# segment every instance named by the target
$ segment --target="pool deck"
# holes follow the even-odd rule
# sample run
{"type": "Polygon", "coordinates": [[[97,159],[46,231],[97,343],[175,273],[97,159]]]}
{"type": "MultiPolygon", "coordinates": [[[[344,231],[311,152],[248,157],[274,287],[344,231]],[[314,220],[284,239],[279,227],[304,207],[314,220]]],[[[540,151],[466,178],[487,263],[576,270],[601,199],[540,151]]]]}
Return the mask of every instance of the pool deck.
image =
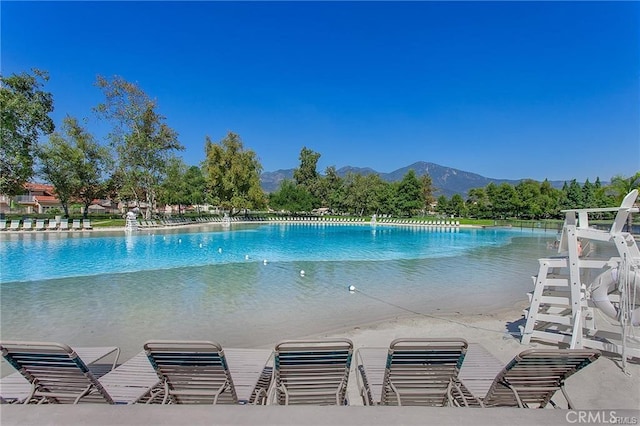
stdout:
{"type": "MultiPolygon", "coordinates": [[[[449,425],[519,425],[547,425],[570,424],[570,420],[577,419],[581,412],[559,409],[528,409],[506,408],[491,409],[469,408],[395,407],[374,407],[352,406],[348,407],[282,406],[146,406],[142,405],[118,406],[88,404],[75,406],[52,405],[34,406],[0,405],[0,419],[3,426],[16,425],[78,425],[82,424],[103,425],[174,425],[178,424],[199,425],[363,425],[424,425],[428,424],[449,425]]],[[[625,416],[640,416],[640,410],[625,410],[615,414],[625,416]]]]}

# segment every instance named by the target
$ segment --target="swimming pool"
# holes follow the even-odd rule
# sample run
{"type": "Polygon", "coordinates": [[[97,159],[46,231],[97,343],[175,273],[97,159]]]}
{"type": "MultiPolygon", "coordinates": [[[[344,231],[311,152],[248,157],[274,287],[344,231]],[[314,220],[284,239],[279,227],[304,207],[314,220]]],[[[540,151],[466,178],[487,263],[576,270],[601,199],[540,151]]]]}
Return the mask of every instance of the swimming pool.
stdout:
{"type": "Polygon", "coordinates": [[[149,231],[132,234],[121,233],[104,235],[77,232],[66,235],[57,233],[37,233],[9,234],[0,241],[0,283],[19,281],[36,281],[49,279],[209,265],[305,261],[372,261],[421,259],[457,256],[478,247],[505,246],[515,233],[507,229],[480,230],[474,229],[314,224],[253,225],[239,225],[231,229],[219,227],[213,229],[172,232],[149,231]]]}
{"type": "Polygon", "coordinates": [[[58,340],[78,345],[117,345],[129,356],[139,351],[143,342],[151,338],[216,340],[227,346],[255,346],[415,312],[434,313],[463,311],[469,313],[511,306],[526,299],[540,257],[548,256],[547,243],[555,238],[555,233],[512,230],[316,224],[233,225],[229,230],[213,224],[187,230],[141,232],[135,235],[87,233],[70,233],[68,238],[55,233],[5,234],[0,239],[1,276],[0,287],[0,331],[4,339],[58,340]],[[359,290],[353,294],[347,290],[351,284],[359,290]]]}

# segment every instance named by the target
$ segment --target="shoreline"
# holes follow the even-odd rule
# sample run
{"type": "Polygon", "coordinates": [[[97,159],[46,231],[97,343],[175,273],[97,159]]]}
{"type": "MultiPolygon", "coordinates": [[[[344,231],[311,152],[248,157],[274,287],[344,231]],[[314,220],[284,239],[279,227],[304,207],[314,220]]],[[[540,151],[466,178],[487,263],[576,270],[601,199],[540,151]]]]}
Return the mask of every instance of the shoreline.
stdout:
{"type": "MultiPolygon", "coordinates": [[[[244,225],[253,224],[316,224],[339,225],[368,225],[391,226],[404,226],[438,228],[475,228],[479,229],[492,228],[510,228],[510,226],[490,226],[463,224],[455,225],[440,225],[421,223],[407,223],[393,222],[375,223],[373,224],[369,221],[348,221],[312,220],[298,220],[286,219],[288,220],[234,221],[229,225],[238,224],[244,225]]],[[[60,235],[66,235],[79,233],[126,232],[123,226],[116,227],[112,226],[98,227],[95,226],[90,229],[68,229],[62,230],[58,229],[52,230],[47,229],[39,230],[32,229],[26,230],[21,229],[13,230],[8,228],[0,231],[0,235],[4,234],[21,235],[37,234],[60,235]]],[[[162,225],[154,227],[141,227],[135,232],[160,231],[179,229],[191,229],[197,227],[215,225],[219,227],[229,226],[220,222],[211,221],[207,222],[198,222],[169,226],[162,225]]]]}

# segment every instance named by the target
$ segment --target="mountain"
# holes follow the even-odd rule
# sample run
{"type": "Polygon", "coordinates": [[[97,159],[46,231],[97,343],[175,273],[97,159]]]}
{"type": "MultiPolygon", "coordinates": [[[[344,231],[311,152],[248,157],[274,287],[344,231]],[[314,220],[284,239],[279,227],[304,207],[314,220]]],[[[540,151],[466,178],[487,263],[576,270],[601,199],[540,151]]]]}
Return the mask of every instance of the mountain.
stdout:
{"type": "MultiPolygon", "coordinates": [[[[400,181],[409,170],[413,169],[418,177],[429,174],[436,189],[436,196],[443,195],[450,197],[455,194],[466,195],[469,189],[483,187],[491,183],[498,185],[505,183],[516,185],[523,179],[515,180],[488,178],[477,174],[443,166],[433,163],[420,161],[388,173],[381,173],[369,168],[362,168],[347,166],[337,169],[337,174],[342,177],[350,173],[365,174],[377,174],[384,180],[390,182],[400,181]]],[[[293,169],[272,171],[261,174],[261,182],[263,189],[267,192],[272,192],[276,190],[283,179],[293,179],[293,169]]],[[[561,188],[565,181],[549,181],[553,187],[561,188]]]]}
{"type": "Polygon", "coordinates": [[[437,164],[421,161],[396,170],[390,173],[380,175],[382,179],[392,182],[401,180],[408,171],[413,169],[418,177],[427,174],[432,178],[433,185],[437,190],[435,195],[446,195],[448,198],[455,194],[466,195],[469,189],[483,187],[492,182],[498,185],[505,183],[513,185],[519,184],[520,180],[514,180],[487,178],[477,174],[443,166],[437,164]]]}
{"type": "Polygon", "coordinates": [[[281,181],[287,179],[293,179],[293,169],[281,170],[283,169],[272,172],[263,172],[260,178],[262,187],[264,191],[269,193],[277,190],[279,186],[281,181]]]}

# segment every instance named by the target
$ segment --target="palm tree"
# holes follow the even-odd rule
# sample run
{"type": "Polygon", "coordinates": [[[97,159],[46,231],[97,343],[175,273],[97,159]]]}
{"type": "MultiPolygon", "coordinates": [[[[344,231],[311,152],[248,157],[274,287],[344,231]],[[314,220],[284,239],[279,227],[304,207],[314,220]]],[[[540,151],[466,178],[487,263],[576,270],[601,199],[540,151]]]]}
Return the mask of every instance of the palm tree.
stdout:
{"type": "MultiPolygon", "coordinates": [[[[619,205],[628,193],[635,189],[640,189],[640,172],[636,172],[633,176],[626,178],[621,175],[617,175],[612,178],[609,187],[608,185],[609,193],[610,191],[619,205]]],[[[627,221],[628,230],[631,230],[632,222],[632,214],[629,214],[627,221]]]]}

